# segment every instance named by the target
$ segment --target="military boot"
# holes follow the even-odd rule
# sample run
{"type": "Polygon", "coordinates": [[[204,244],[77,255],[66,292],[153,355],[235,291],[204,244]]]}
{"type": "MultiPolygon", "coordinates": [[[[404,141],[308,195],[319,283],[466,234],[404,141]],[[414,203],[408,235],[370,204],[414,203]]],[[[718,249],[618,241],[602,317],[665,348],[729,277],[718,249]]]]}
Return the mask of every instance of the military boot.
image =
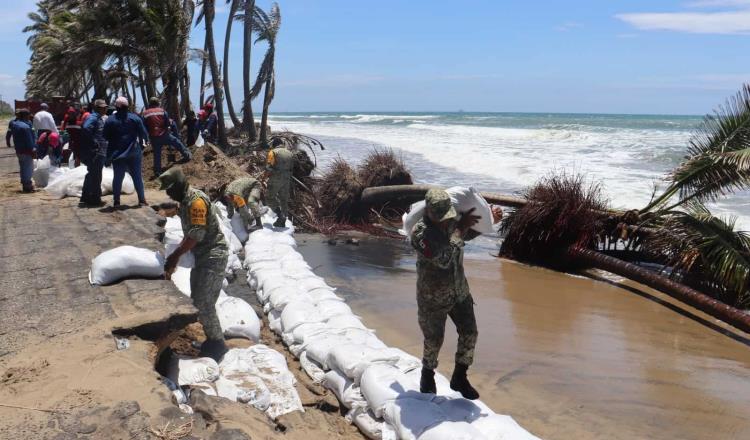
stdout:
{"type": "Polygon", "coordinates": [[[262,219],[259,217],[255,217],[255,224],[251,227],[250,227],[249,231],[252,232],[263,229],[262,219]]]}
{"type": "Polygon", "coordinates": [[[479,398],[479,394],[468,381],[467,374],[468,367],[457,362],[450,382],[450,388],[461,393],[464,398],[471,400],[475,400],[479,398]]]}
{"type": "Polygon", "coordinates": [[[277,219],[273,224],[274,227],[285,227],[286,221],[286,216],[282,215],[280,210],[275,210],[276,216],[277,214],[277,219]]]}
{"type": "Polygon", "coordinates": [[[421,371],[420,390],[421,393],[429,393],[436,394],[436,386],[434,378],[435,370],[425,368],[423,367],[421,371]]]}
{"type": "Polygon", "coordinates": [[[218,340],[211,340],[209,339],[201,344],[199,356],[204,357],[209,357],[213,359],[218,363],[219,363],[224,355],[228,350],[225,343],[224,339],[218,340]]]}

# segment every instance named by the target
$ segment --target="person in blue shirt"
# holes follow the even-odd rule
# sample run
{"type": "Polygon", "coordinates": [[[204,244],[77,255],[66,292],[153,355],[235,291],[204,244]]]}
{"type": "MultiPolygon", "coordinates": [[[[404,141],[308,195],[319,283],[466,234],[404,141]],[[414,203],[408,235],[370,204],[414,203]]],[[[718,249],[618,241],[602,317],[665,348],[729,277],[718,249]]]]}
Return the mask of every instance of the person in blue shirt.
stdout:
{"type": "Polygon", "coordinates": [[[138,197],[139,206],[148,206],[145,197],[141,166],[143,153],[143,144],[149,140],[148,134],[141,118],[136,114],[129,111],[129,103],[126,97],[118,97],[115,103],[116,112],[106,120],[103,129],[103,137],[108,142],[105,166],[112,165],[114,173],[113,188],[113,204],[115,209],[120,209],[120,198],[123,180],[126,172],[131,174],[138,197]]]}
{"type": "Polygon", "coordinates": [[[36,137],[32,127],[31,114],[28,109],[23,108],[18,111],[16,119],[10,122],[8,134],[6,134],[6,146],[10,147],[10,138],[12,138],[19,164],[22,189],[24,193],[29,193],[34,191],[32,179],[34,160],[36,157],[36,137]]]}
{"type": "Polygon", "coordinates": [[[101,199],[101,188],[102,172],[107,153],[107,142],[103,134],[105,122],[104,117],[108,107],[106,102],[101,99],[97,99],[94,103],[94,111],[85,121],[82,127],[81,160],[87,167],[87,173],[84,180],[80,202],[80,207],[92,207],[101,206],[103,203],[101,199]]]}

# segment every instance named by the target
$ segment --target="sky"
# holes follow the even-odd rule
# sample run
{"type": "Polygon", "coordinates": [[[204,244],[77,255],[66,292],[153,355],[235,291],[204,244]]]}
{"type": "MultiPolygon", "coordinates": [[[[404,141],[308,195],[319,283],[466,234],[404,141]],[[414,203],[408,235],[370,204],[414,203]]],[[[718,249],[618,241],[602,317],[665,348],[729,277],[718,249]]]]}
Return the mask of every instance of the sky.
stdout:
{"type": "MultiPolygon", "coordinates": [[[[664,114],[703,114],[711,111],[750,80],[750,63],[747,51],[750,40],[750,0],[575,0],[561,1],[467,0],[450,2],[441,0],[386,0],[372,1],[332,0],[281,0],[282,25],[277,44],[277,91],[271,112],[320,111],[423,111],[540,112],[664,114]]],[[[0,0],[0,44],[3,48],[3,61],[0,65],[0,95],[7,101],[24,96],[23,80],[30,54],[21,30],[27,23],[26,14],[35,8],[33,0],[0,0]]],[[[242,30],[236,24],[232,37],[229,81],[236,101],[241,95],[242,30]]],[[[228,8],[220,0],[215,25],[218,50],[222,50],[228,8]]],[[[202,24],[192,30],[191,47],[201,47],[204,35],[202,24]]],[[[258,66],[265,47],[261,42],[254,47],[254,67],[258,66]]],[[[199,81],[199,65],[190,66],[194,85],[199,81]]],[[[271,1],[258,0],[257,4],[266,9],[271,1]]],[[[258,112],[262,103],[258,99],[253,104],[258,112]]]]}

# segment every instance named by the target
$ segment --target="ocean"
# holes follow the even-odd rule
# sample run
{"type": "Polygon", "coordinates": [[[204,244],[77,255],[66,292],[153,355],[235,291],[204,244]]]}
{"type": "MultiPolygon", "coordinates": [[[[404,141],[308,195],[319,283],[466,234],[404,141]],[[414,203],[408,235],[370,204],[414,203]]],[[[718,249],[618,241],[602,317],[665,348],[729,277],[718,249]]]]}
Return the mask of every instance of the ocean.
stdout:
{"type": "MultiPolygon", "coordinates": [[[[702,121],[701,116],[511,113],[278,113],[270,115],[269,122],[274,130],[286,129],[315,137],[325,144],[326,151],[315,150],[319,169],[323,171],[329,162],[339,156],[356,164],[373,148],[391,148],[402,156],[418,183],[430,183],[448,186],[473,186],[482,191],[516,193],[552,172],[562,170],[584,174],[589,181],[601,183],[604,194],[615,208],[641,209],[648,203],[655,189],[664,187],[664,176],[685,158],[689,138],[702,121]]],[[[738,217],[738,228],[750,230],[750,193],[742,192],[710,205],[714,214],[738,217]]]]}

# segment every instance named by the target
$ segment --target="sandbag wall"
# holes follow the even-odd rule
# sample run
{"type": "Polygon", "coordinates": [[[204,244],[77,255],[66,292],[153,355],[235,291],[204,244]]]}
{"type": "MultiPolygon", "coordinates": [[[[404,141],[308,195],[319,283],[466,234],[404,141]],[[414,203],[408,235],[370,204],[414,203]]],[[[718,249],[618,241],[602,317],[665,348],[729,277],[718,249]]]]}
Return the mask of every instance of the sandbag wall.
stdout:
{"type": "Polygon", "coordinates": [[[346,417],[371,439],[386,439],[453,440],[457,439],[498,440],[529,440],[537,438],[518,425],[511,417],[497,414],[480,401],[468,401],[450,389],[448,379],[436,373],[437,395],[419,393],[421,360],[396,348],[389,347],[376,336],[323,279],[315,274],[297,250],[292,227],[261,230],[251,233],[245,245],[244,265],[248,269],[247,280],[267,314],[271,330],[279,335],[310,377],[334,392],[340,401],[349,411],[346,417]]]}

